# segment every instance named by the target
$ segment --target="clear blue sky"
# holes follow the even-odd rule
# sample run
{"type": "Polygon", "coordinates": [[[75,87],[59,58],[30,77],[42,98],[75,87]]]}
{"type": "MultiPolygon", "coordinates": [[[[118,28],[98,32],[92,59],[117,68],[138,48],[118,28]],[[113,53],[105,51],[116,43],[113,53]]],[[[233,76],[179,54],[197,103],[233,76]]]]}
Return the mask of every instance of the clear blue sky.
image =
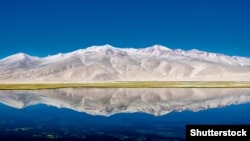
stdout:
{"type": "Polygon", "coordinates": [[[0,58],[19,52],[23,52],[31,55],[44,56],[55,54],[61,52],[68,52],[94,45],[101,45],[108,44],[119,47],[137,47],[135,48],[147,47],[156,44],[160,44],[168,47],[174,49],[180,48],[186,50],[193,49],[193,48],[205,51],[222,53],[230,55],[245,56],[250,57],[250,0],[0,0],[0,58]]]}

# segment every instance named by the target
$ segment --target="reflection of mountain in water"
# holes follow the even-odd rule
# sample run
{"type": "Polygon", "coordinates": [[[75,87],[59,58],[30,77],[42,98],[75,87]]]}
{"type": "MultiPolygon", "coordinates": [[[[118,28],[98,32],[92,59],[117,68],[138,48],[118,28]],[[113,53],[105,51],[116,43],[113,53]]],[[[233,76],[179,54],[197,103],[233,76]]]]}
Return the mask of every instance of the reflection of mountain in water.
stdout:
{"type": "Polygon", "coordinates": [[[244,88],[219,88],[215,89],[209,88],[192,88],[188,89],[184,88],[146,88],[116,88],[112,89],[108,88],[100,89],[102,88],[91,88],[87,89],[79,88],[68,88],[64,89],[38,90],[20,90],[0,91],[0,103],[2,103],[17,108],[23,108],[31,105],[44,104],[54,106],[60,108],[68,108],[76,111],[83,112],[93,115],[102,115],[107,116],[118,113],[125,113],[142,112],[157,115],[163,115],[173,111],[180,111],[187,110],[196,111],[211,108],[221,107],[233,104],[238,104],[245,103],[250,101],[250,89],[244,88]]]}

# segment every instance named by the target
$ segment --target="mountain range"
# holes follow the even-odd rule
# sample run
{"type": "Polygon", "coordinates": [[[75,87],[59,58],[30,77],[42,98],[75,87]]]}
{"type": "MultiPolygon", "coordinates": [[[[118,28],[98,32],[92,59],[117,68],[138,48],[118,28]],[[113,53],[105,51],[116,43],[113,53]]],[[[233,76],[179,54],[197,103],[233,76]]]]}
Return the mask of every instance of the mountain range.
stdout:
{"type": "Polygon", "coordinates": [[[91,46],[85,49],[81,49],[67,53],[60,53],[45,57],[39,57],[33,56],[23,53],[18,53],[4,58],[0,60],[0,81],[38,81],[79,82],[112,81],[188,81],[250,81],[250,57],[230,56],[223,54],[215,53],[211,53],[194,49],[192,50],[171,49],[160,45],[155,45],[150,47],[137,49],[133,48],[119,48],[108,45],[101,46],[91,46]]]}
{"type": "Polygon", "coordinates": [[[211,89],[201,88],[203,89],[195,88],[186,89],[184,88],[163,88],[159,89],[149,88],[118,88],[114,89],[96,88],[89,89],[73,88],[66,88],[62,89],[34,90],[22,90],[0,91],[0,102],[13,108],[22,109],[34,105],[43,104],[60,108],[67,108],[79,112],[83,112],[92,115],[97,115],[108,116],[120,113],[131,113],[138,112],[151,114],[157,116],[164,115],[174,111],[198,111],[207,109],[225,107],[225,106],[241,104],[250,102],[250,89],[246,88],[236,88],[232,89],[224,88],[211,89]]]}

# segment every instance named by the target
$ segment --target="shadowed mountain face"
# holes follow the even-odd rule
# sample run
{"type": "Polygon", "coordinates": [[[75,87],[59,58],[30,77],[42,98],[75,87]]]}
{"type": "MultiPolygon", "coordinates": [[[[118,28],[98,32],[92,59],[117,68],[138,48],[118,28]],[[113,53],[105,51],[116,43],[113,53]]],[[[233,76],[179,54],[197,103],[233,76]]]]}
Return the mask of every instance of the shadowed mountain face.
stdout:
{"type": "Polygon", "coordinates": [[[60,108],[68,108],[80,112],[84,112],[93,115],[99,115],[108,116],[119,113],[127,113],[142,112],[158,116],[166,114],[172,111],[183,111],[187,110],[196,111],[227,106],[233,104],[238,104],[250,102],[250,89],[238,88],[222,89],[224,88],[215,89],[195,88],[191,89],[175,88],[162,88],[158,89],[148,88],[117,88],[111,89],[91,88],[87,89],[79,88],[68,88],[64,89],[40,90],[28,90],[30,91],[22,90],[0,91],[0,102],[15,108],[24,108],[32,105],[43,104],[54,106],[60,108]]]}
{"type": "Polygon", "coordinates": [[[151,47],[139,49],[127,48],[116,48],[109,45],[105,45],[103,46],[94,46],[84,49],[77,50],[69,53],[62,53],[42,58],[26,55],[28,54],[20,53],[9,56],[0,60],[0,80],[5,81],[15,81],[19,80],[24,81],[28,80],[35,81],[110,81],[108,80],[117,81],[133,81],[162,80],[166,81],[171,80],[197,80],[204,81],[211,80],[250,81],[250,59],[242,57],[230,56],[214,53],[210,53],[197,50],[192,50],[186,51],[178,49],[176,50],[172,50],[163,46],[157,45],[151,47]]]}

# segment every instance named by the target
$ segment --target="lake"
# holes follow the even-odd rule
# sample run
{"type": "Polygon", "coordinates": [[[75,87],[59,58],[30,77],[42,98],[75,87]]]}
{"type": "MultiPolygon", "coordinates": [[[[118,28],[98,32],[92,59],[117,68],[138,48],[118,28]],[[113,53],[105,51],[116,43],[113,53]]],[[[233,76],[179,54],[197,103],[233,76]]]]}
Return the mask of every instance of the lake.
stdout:
{"type": "Polygon", "coordinates": [[[250,88],[65,88],[63,89],[29,90],[4,90],[0,91],[0,140],[51,140],[55,141],[60,140],[93,140],[100,141],[111,140],[134,141],[145,141],[149,140],[160,141],[164,140],[181,141],[185,140],[185,124],[250,124],[250,88]]]}

